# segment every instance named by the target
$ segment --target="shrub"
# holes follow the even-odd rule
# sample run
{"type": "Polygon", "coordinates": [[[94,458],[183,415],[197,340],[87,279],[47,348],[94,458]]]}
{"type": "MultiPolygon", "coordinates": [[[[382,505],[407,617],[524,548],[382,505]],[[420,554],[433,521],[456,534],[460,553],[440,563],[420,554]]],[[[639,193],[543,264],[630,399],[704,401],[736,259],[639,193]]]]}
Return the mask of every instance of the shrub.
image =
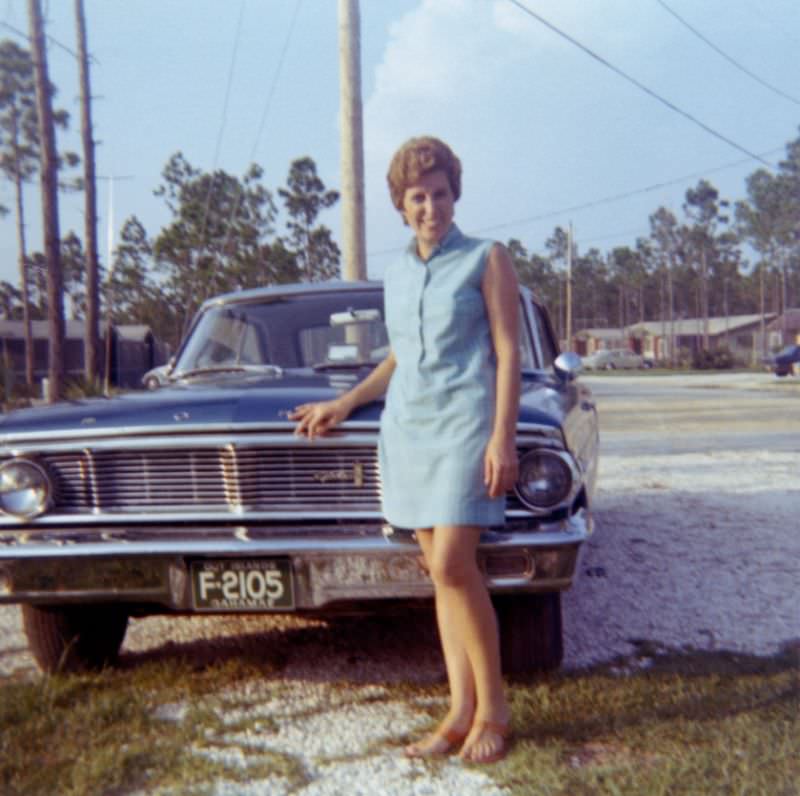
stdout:
{"type": "Polygon", "coordinates": [[[692,356],[692,368],[700,370],[721,370],[730,369],[735,366],[735,359],[729,348],[720,348],[707,351],[703,350],[695,351],[692,356]]]}

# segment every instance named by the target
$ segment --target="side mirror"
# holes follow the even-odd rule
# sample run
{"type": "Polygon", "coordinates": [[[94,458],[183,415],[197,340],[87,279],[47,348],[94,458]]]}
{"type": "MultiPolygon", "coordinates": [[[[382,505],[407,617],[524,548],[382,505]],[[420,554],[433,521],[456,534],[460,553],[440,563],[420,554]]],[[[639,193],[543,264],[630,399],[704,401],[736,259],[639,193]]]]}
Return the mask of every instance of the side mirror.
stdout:
{"type": "Polygon", "coordinates": [[[553,366],[556,376],[563,382],[568,382],[576,379],[582,369],[582,361],[579,355],[573,352],[566,352],[559,355],[554,362],[553,366]]]}

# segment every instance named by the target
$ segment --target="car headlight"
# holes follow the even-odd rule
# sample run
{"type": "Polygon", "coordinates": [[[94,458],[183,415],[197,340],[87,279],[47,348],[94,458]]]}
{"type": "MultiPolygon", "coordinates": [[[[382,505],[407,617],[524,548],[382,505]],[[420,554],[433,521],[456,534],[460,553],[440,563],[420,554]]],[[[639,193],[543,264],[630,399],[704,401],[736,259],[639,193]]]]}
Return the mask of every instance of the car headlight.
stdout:
{"type": "Polygon", "coordinates": [[[15,459],[6,462],[0,466],[0,512],[24,519],[28,519],[39,515],[47,509],[52,491],[52,484],[45,470],[35,462],[25,459],[15,459]]]}
{"type": "Polygon", "coordinates": [[[518,479],[514,490],[522,503],[532,510],[540,512],[550,510],[564,503],[571,498],[578,483],[578,474],[573,460],[566,452],[546,449],[535,449],[524,454],[520,459],[518,479]]]}

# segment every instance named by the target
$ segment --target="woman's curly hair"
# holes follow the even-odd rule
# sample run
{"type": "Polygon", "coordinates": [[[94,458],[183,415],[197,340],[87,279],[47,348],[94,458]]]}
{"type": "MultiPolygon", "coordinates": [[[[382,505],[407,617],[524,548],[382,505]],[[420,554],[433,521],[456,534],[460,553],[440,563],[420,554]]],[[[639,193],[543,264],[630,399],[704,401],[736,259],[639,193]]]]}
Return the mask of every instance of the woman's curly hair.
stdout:
{"type": "Polygon", "coordinates": [[[406,189],[417,182],[419,178],[434,171],[441,170],[446,174],[455,201],[461,196],[461,163],[449,146],[435,137],[424,136],[410,139],[399,148],[391,160],[387,177],[391,199],[396,209],[401,210],[406,189]]]}

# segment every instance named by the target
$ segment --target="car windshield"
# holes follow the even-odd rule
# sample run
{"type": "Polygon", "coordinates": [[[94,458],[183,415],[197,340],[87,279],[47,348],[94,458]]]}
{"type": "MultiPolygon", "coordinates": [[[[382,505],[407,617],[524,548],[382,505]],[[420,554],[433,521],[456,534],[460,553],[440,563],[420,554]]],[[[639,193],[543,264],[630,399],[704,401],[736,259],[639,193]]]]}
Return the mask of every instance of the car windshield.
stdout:
{"type": "Polygon", "coordinates": [[[388,339],[383,319],[382,292],[370,291],[322,293],[226,303],[210,306],[196,321],[189,337],[180,353],[173,372],[177,376],[212,372],[309,367],[320,369],[336,369],[375,365],[388,354],[388,339]]]}

